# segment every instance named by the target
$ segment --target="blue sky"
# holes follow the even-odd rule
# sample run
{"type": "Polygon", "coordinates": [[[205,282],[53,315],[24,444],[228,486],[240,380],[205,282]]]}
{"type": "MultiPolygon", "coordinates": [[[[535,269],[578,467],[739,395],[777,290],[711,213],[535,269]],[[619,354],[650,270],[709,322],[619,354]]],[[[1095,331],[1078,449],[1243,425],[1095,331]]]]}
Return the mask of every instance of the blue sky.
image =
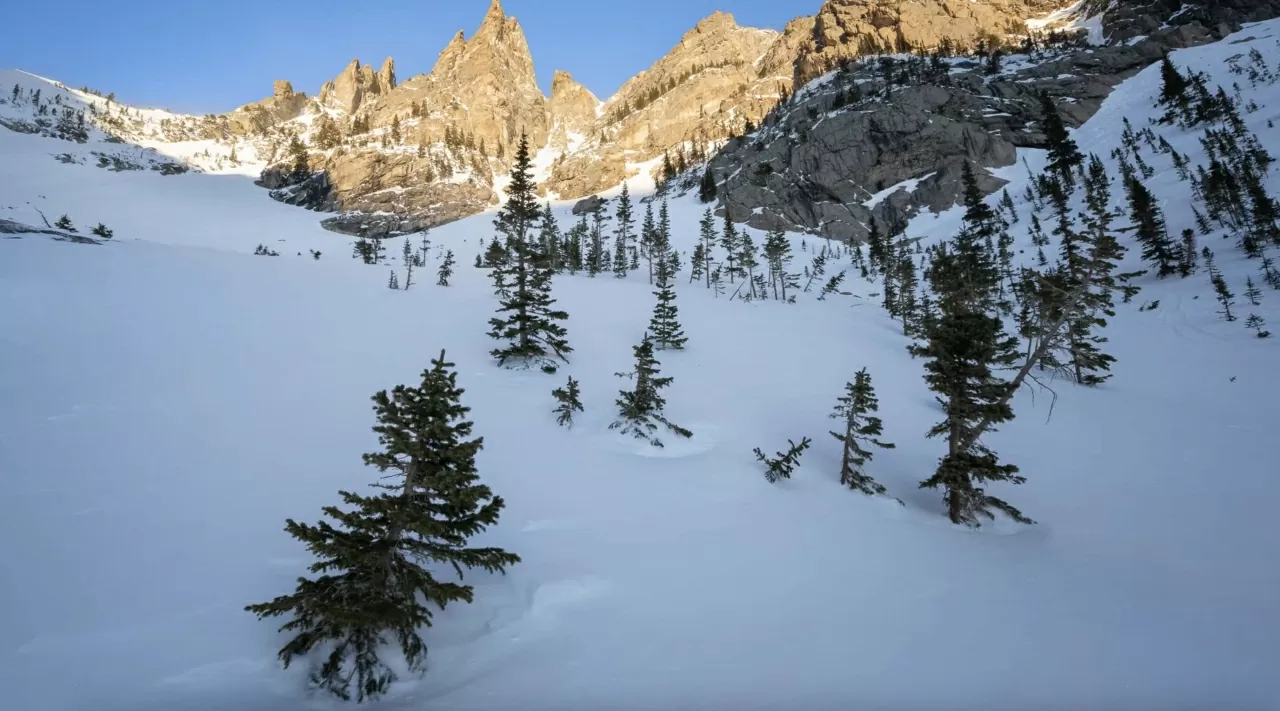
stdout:
{"type": "MultiPolygon", "coordinates": [[[[428,71],[453,34],[462,29],[470,36],[481,22],[491,0],[309,0],[224,0],[214,3],[165,0],[124,0],[107,4],[82,0],[10,2],[2,13],[9,27],[0,43],[0,67],[22,69],[71,84],[115,92],[122,102],[200,114],[223,112],[269,95],[273,79],[289,79],[297,90],[313,94],[353,58],[377,64],[393,55],[400,79],[428,71]]],[[[555,69],[565,69],[602,99],[667,52],[696,21],[718,9],[734,14],[740,25],[779,29],[792,18],[817,12],[822,0],[644,0],[638,3],[603,0],[502,0],[506,13],[518,17],[529,41],[540,84],[547,93],[555,69]]]]}

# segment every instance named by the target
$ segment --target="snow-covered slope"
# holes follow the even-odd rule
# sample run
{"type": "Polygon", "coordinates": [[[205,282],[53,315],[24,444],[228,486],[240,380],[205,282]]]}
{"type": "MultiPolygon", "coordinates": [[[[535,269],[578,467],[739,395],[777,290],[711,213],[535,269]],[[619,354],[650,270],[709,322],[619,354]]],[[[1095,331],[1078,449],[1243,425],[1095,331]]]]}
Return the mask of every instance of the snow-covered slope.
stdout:
{"type": "MultiPolygon", "coordinates": [[[[463,266],[449,288],[424,278],[409,292],[386,289],[388,270],[349,259],[350,242],[318,228],[314,213],[272,202],[244,176],[115,172],[51,161],[70,142],[0,130],[0,218],[40,226],[40,214],[114,228],[107,245],[67,244],[36,235],[0,240],[0,665],[6,703],[17,709],[335,709],[342,704],[305,695],[305,663],[281,672],[274,657],[282,638],[241,607],[289,591],[310,560],[280,528],[286,517],[313,521],[338,492],[376,481],[359,454],[376,448],[370,394],[414,379],[442,347],[455,363],[484,446],[480,477],[508,502],[500,523],[482,536],[524,558],[505,576],[471,573],[476,603],[449,607],[427,633],[430,672],[394,684],[385,709],[627,708],[1277,708],[1280,539],[1271,509],[1280,489],[1269,436],[1280,423],[1277,342],[1218,319],[1206,277],[1142,282],[1145,291],[1108,326],[1115,378],[1096,390],[1057,384],[1057,403],[1028,391],[1014,401],[1017,416],[987,442],[1028,477],[1024,486],[992,488],[1040,523],[1027,527],[1001,522],[974,531],[949,525],[937,492],[919,489],[945,447],[923,435],[941,415],[899,328],[877,305],[878,285],[849,277],[851,295],[741,304],[679,279],[679,314],[691,341],[686,352],[659,354],[664,375],[674,376],[666,414],[696,434],[655,451],[609,431],[616,393],[654,302],[645,278],[560,276],[554,285],[575,349],[567,371],[582,383],[586,412],[570,431],[555,426],[549,392],[561,379],[495,368],[485,332],[495,303],[485,273],[468,265],[491,234],[491,214],[435,229],[428,277],[448,247],[463,266]],[[903,504],[842,489],[829,412],[842,386],[862,366],[873,375],[891,449],[877,454],[869,469],[903,504]],[[804,435],[815,440],[792,480],[769,485],[750,450],[773,451],[804,435]],[[281,252],[277,258],[250,255],[259,243],[281,252]]],[[[1159,84],[1155,67],[1124,83],[1076,137],[1083,150],[1110,156],[1124,115],[1141,128],[1159,84]]],[[[1256,46],[1276,66],[1280,22],[1173,56],[1229,84],[1225,58],[1256,46]]],[[[1175,233],[1189,225],[1188,188],[1162,163],[1152,183],[1175,233]]],[[[1273,86],[1242,88],[1263,107],[1247,119],[1273,153],[1280,153],[1273,86]]],[[[1210,236],[1219,266],[1238,293],[1258,264],[1210,236]]],[[[703,207],[687,196],[671,203],[678,249],[691,249],[703,207]]],[[[934,241],[952,233],[956,211],[912,223],[909,233],[934,241]]],[[[1280,293],[1267,289],[1258,313],[1280,326],[1280,293]]],[[[1178,150],[1200,156],[1195,134],[1163,130],[1178,150]]],[[[1015,197],[1026,181],[1020,167],[1007,171],[1015,197]]]]}
{"type": "Polygon", "coordinates": [[[202,172],[258,176],[266,162],[258,156],[265,143],[234,136],[223,123],[225,119],[177,114],[168,111],[127,106],[107,97],[67,87],[59,82],[24,72],[0,69],[0,126],[13,131],[62,138],[61,142],[48,144],[50,153],[68,161],[117,170],[196,170],[202,172]]]}

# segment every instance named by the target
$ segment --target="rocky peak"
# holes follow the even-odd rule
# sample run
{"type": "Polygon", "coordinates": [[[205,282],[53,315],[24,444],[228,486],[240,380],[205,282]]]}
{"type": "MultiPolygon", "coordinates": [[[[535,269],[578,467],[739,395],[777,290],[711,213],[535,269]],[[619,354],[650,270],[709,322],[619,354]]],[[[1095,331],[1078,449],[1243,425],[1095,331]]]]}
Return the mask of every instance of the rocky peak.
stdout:
{"type": "Polygon", "coordinates": [[[1025,33],[1025,21],[1029,18],[1074,4],[1073,0],[887,0],[827,0],[817,14],[810,40],[801,49],[796,64],[796,81],[803,83],[834,68],[841,60],[865,54],[902,52],[918,49],[933,49],[948,41],[960,48],[970,47],[981,38],[1025,33]]]}
{"type": "Polygon", "coordinates": [[[384,92],[389,91],[397,86],[395,70],[395,64],[393,58],[388,56],[384,61],[378,75],[379,82],[384,92]]]}
{"type": "Polygon", "coordinates": [[[284,99],[293,96],[295,92],[290,82],[286,80],[276,80],[273,84],[273,98],[278,99],[284,99]]]}
{"type": "Polygon", "coordinates": [[[554,76],[548,109],[550,114],[551,128],[550,145],[557,150],[563,152],[571,148],[573,134],[585,136],[591,133],[600,105],[599,99],[586,88],[574,80],[567,71],[557,70],[554,76]]]}
{"type": "Polygon", "coordinates": [[[382,72],[376,74],[371,65],[361,65],[358,59],[353,59],[339,76],[322,86],[319,98],[321,104],[351,114],[356,112],[366,100],[391,90],[394,86],[394,62],[389,56],[383,65],[382,72]]]}

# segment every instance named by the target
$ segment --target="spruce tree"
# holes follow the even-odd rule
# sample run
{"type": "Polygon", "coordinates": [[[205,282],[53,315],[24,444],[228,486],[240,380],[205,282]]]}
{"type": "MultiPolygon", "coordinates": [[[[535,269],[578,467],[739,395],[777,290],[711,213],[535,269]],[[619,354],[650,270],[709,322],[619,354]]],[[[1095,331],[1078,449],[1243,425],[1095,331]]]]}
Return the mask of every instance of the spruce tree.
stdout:
{"type": "Polygon", "coordinates": [[[64,214],[54,223],[53,227],[57,229],[72,233],[76,233],[77,231],[72,222],[66,214],[64,214]]]}
{"type": "Polygon", "coordinates": [[[1069,185],[1074,182],[1072,171],[1083,164],[1083,157],[1079,151],[1076,142],[1071,138],[1052,98],[1048,93],[1041,91],[1040,97],[1042,116],[1042,125],[1044,130],[1049,158],[1047,169],[1069,185]]]}
{"type": "Polygon", "coordinates": [[[615,374],[623,378],[635,378],[632,390],[621,390],[616,403],[619,409],[619,419],[609,425],[609,429],[618,429],[622,432],[647,441],[655,447],[664,447],[663,443],[654,435],[660,423],[677,435],[686,438],[692,437],[692,432],[667,420],[663,414],[665,400],[660,394],[660,390],[670,385],[672,377],[658,377],[660,363],[655,359],[652,339],[646,331],[641,343],[633,348],[636,364],[633,372],[615,374]]]}
{"type": "Polygon", "coordinates": [[[1262,293],[1254,283],[1251,277],[1246,277],[1246,290],[1244,293],[1245,298],[1248,299],[1250,304],[1254,306],[1259,306],[1262,293]]]}
{"type": "Polygon", "coordinates": [[[444,258],[438,270],[438,277],[437,286],[449,286],[449,279],[453,274],[453,268],[455,264],[454,255],[451,249],[446,251],[444,258]]]}
{"type": "Polygon", "coordinates": [[[1172,123],[1180,117],[1188,114],[1190,93],[1190,84],[1171,61],[1167,51],[1161,63],[1162,86],[1158,105],[1167,108],[1161,123],[1172,123]]]}
{"type": "Polygon", "coordinates": [[[857,372],[854,383],[847,383],[845,394],[839,398],[830,418],[844,422],[844,431],[830,433],[843,447],[841,470],[841,483],[868,495],[884,494],[886,489],[865,472],[864,466],[872,457],[872,452],[861,447],[863,442],[885,449],[895,448],[894,444],[880,441],[875,438],[881,435],[883,426],[879,417],[867,414],[878,411],[878,403],[868,371],[864,368],[857,372]]]}
{"type": "Polygon", "coordinates": [[[456,582],[437,580],[426,565],[452,567],[460,576],[464,567],[499,572],[521,560],[518,556],[494,547],[467,547],[467,539],[497,522],[504,502],[478,481],[475,459],[484,439],[470,439],[472,430],[452,366],[441,352],[416,389],[401,385],[373,396],[381,451],[363,455],[364,462],[382,473],[375,497],[340,491],[347,510],[332,505],[322,510],[332,521],[312,525],[288,519],[284,530],[299,540],[319,559],[309,567],[312,577],[299,577],[296,592],[244,608],[259,618],[291,616],[279,630],[296,634],[278,651],[284,666],[318,648],[327,652],[323,663],[311,671],[311,683],[343,699],[350,699],[353,680],[358,702],[383,695],[396,675],[380,658],[381,649],[393,638],[411,670],[422,669],[428,652],[419,630],[431,626],[434,606],[473,601],[473,587],[456,582]]]}
{"type": "Polygon", "coordinates": [[[1136,228],[1135,237],[1142,246],[1142,257],[1155,268],[1158,278],[1170,276],[1180,271],[1182,259],[1178,246],[1174,244],[1168,235],[1163,215],[1155,198],[1149,190],[1135,178],[1125,181],[1130,208],[1130,217],[1136,228]]]}
{"type": "Polygon", "coordinates": [[[1235,305],[1234,298],[1234,294],[1230,291],[1222,274],[1215,269],[1211,270],[1211,281],[1215,291],[1218,300],[1222,308],[1218,313],[1223,316],[1226,321],[1231,322],[1237,320],[1231,309],[1235,305]]]}
{"type": "Polygon", "coordinates": [[[102,223],[98,223],[91,231],[92,234],[104,240],[111,239],[113,236],[113,231],[102,223]]]}
{"type": "Polygon", "coordinates": [[[811,443],[809,437],[804,437],[798,445],[792,440],[788,440],[789,448],[786,452],[777,452],[774,458],[767,457],[757,446],[753,451],[759,461],[766,465],[765,477],[768,482],[775,483],[781,479],[790,479],[793,472],[799,461],[800,456],[807,450],[811,443]]]}
{"type": "Polygon", "coordinates": [[[618,205],[616,210],[615,245],[613,264],[615,276],[619,278],[625,277],[629,263],[628,250],[632,248],[632,243],[636,237],[632,234],[633,218],[633,208],[626,181],[624,182],[618,200],[618,205]]]}
{"type": "Polygon", "coordinates": [[[704,173],[699,189],[699,198],[701,202],[706,203],[714,201],[717,196],[717,186],[709,164],[704,173]]]}
{"type": "Polygon", "coordinates": [[[707,208],[700,222],[700,245],[702,246],[704,263],[703,269],[706,279],[706,285],[709,290],[712,286],[711,276],[712,278],[714,250],[716,242],[716,233],[715,220],[711,208],[707,208]]]}
{"type": "Polygon", "coordinates": [[[650,284],[654,283],[654,246],[657,239],[657,228],[654,218],[651,201],[646,206],[646,210],[640,233],[640,250],[647,262],[650,284]]]}
{"type": "Polygon", "coordinates": [[[727,207],[726,208],[723,223],[723,230],[721,240],[721,246],[725,251],[726,255],[725,272],[729,279],[730,284],[734,283],[735,275],[742,274],[742,269],[736,262],[740,249],[739,243],[740,237],[730,218],[727,207]]]}
{"type": "Polygon", "coordinates": [[[537,245],[532,241],[532,230],[542,215],[534,191],[527,137],[522,135],[511,172],[511,181],[507,189],[508,202],[495,221],[495,226],[506,238],[511,257],[508,263],[494,268],[495,290],[500,300],[497,316],[490,320],[490,336],[507,344],[490,352],[500,365],[517,364],[526,367],[536,365],[546,372],[554,372],[558,368],[552,356],[568,362],[566,356],[573,349],[568,345],[566,329],[558,322],[568,319],[567,313],[553,308],[555,301],[551,295],[552,270],[538,255],[537,245]]]}
{"type": "Polygon", "coordinates": [[[1262,317],[1255,314],[1251,314],[1246,320],[1246,327],[1253,329],[1257,338],[1263,339],[1271,336],[1269,331],[1263,330],[1265,325],[1265,321],[1262,317]]]}
{"type": "Polygon", "coordinates": [[[557,423],[563,426],[572,427],[573,412],[584,412],[580,399],[579,382],[570,376],[565,387],[553,389],[552,394],[559,405],[552,411],[557,414],[557,423]]]}
{"type": "Polygon", "coordinates": [[[790,242],[782,230],[773,230],[767,233],[763,249],[767,264],[768,280],[774,298],[787,301],[787,287],[797,288],[796,278],[787,271],[792,258],[790,242]]]}
{"type": "Polygon", "coordinates": [[[981,485],[989,481],[1023,482],[1016,466],[999,464],[995,453],[982,444],[979,437],[994,425],[1014,418],[1008,402],[1008,384],[996,377],[994,371],[1010,366],[1018,360],[1017,340],[1006,335],[1000,318],[975,306],[972,292],[964,286],[967,280],[964,270],[968,261],[943,248],[936,253],[930,275],[938,296],[938,315],[927,331],[927,341],[907,348],[913,356],[927,358],[925,379],[946,416],[928,432],[927,437],[947,436],[948,450],[934,475],[920,484],[921,488],[943,488],[950,519],[955,523],[978,527],[979,517],[994,518],[991,509],[999,509],[1018,522],[1031,523],[1017,509],[1001,499],[987,495],[981,485]]]}
{"type": "Polygon", "coordinates": [[[562,242],[558,224],[548,202],[543,209],[540,230],[540,236],[539,255],[542,260],[542,266],[549,268],[554,272],[560,272],[564,267],[565,256],[561,248],[562,242]]]}
{"type": "Polygon", "coordinates": [[[290,161],[292,176],[295,181],[301,180],[307,177],[310,173],[308,154],[306,147],[301,141],[297,135],[292,135],[287,149],[290,161]]]}
{"type": "Polygon", "coordinates": [[[887,260],[886,246],[883,234],[881,232],[877,221],[873,215],[868,222],[868,234],[866,239],[868,247],[868,258],[874,268],[878,270],[883,270],[887,260]]]}

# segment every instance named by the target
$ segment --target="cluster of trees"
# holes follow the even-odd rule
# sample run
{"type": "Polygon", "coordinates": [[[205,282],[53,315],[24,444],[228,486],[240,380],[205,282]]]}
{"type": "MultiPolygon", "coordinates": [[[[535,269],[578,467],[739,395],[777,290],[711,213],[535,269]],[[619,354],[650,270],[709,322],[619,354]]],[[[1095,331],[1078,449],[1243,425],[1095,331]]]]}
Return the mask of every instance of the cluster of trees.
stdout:
{"type": "Polygon", "coordinates": [[[718,60],[704,64],[697,64],[679,73],[653,85],[633,99],[625,101],[610,112],[609,119],[611,123],[618,123],[624,120],[630,115],[643,109],[655,102],[664,95],[700,72],[711,69],[742,65],[741,60],[718,60]]]}

